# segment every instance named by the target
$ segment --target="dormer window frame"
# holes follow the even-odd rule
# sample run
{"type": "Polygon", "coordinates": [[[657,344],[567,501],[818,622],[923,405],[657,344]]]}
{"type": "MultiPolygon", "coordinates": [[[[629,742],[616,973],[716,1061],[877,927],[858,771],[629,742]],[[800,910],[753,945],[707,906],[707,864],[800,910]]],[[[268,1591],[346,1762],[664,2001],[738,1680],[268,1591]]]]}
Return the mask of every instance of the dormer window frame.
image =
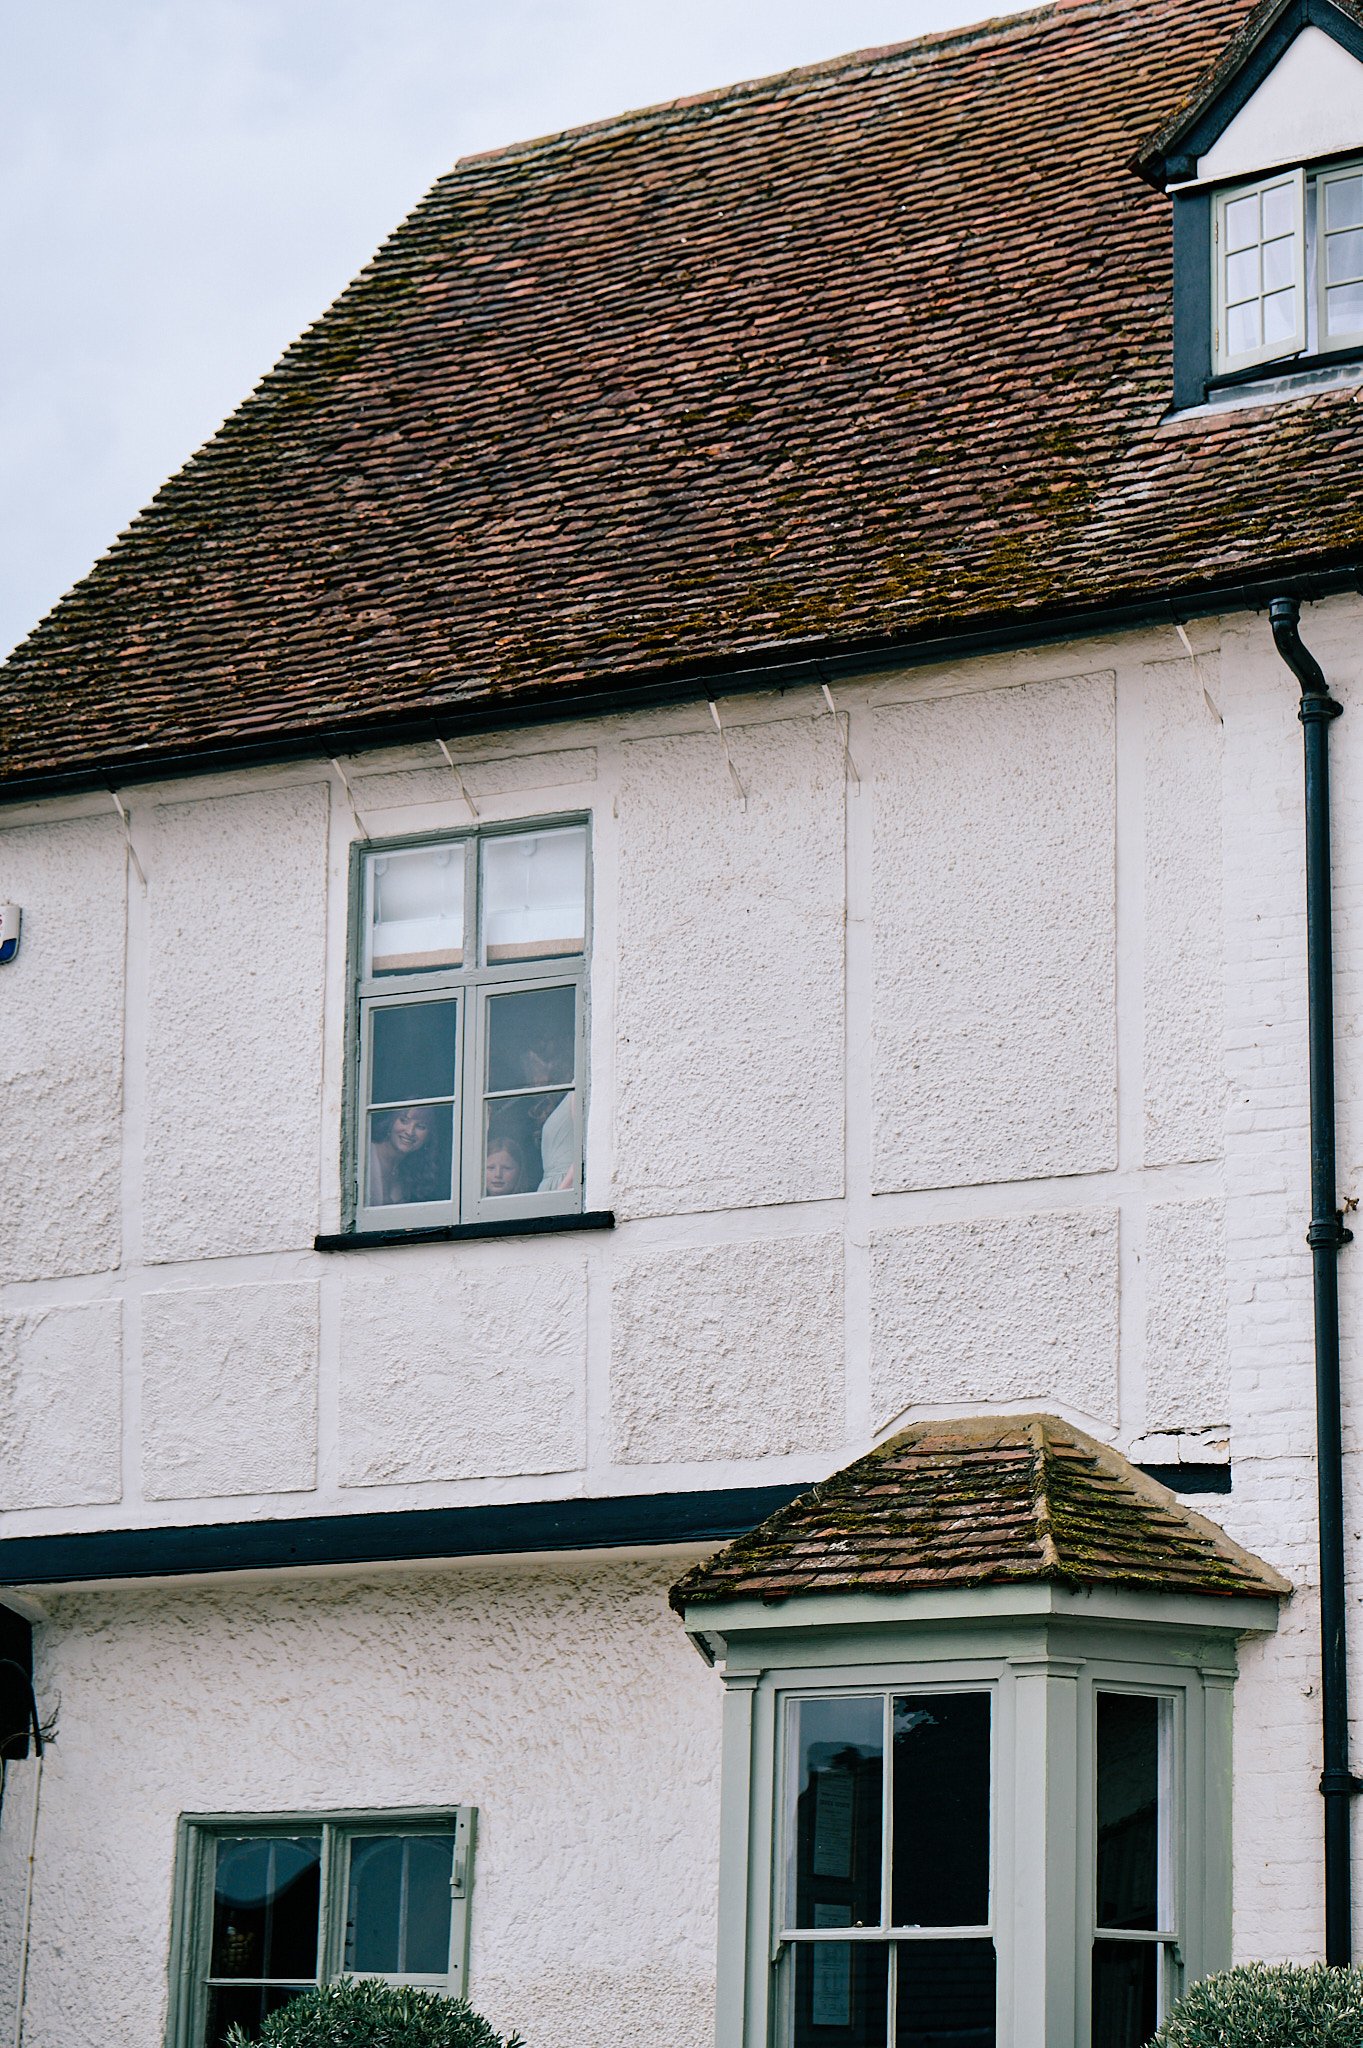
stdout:
{"type": "Polygon", "coordinates": [[[1212,254],[1214,270],[1213,372],[1219,376],[1302,354],[1308,346],[1307,239],[1306,172],[1301,166],[1217,189],[1213,196],[1212,254]],[[1237,322],[1246,327],[1252,315],[1255,340],[1235,348],[1237,322]],[[1286,315],[1291,326],[1280,325],[1286,315]]]}

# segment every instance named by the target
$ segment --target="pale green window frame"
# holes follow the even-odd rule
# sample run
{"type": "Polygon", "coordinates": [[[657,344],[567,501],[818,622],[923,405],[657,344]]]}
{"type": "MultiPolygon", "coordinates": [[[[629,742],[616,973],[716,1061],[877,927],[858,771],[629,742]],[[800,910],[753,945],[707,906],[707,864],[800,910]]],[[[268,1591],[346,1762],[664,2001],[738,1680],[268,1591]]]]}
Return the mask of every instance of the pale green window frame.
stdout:
{"type": "Polygon", "coordinates": [[[1345,286],[1354,286],[1356,298],[1363,303],[1363,256],[1358,253],[1363,240],[1363,217],[1356,195],[1363,194],[1363,162],[1355,161],[1320,171],[1314,178],[1314,219],[1315,311],[1319,351],[1326,353],[1363,345],[1363,312],[1354,327],[1331,329],[1329,294],[1345,286]],[[1337,225],[1331,225],[1336,215],[1340,217],[1337,225]]]}
{"type": "Polygon", "coordinates": [[[1213,224],[1214,312],[1213,363],[1215,374],[1223,375],[1302,352],[1308,342],[1308,306],[1306,286],[1306,191],[1304,170],[1298,168],[1217,191],[1214,202],[1213,224]],[[1251,324],[1257,339],[1251,342],[1235,332],[1237,323],[1251,324]],[[1283,327],[1284,299],[1291,293],[1290,324],[1283,327]],[[1242,225],[1252,212],[1254,232],[1242,225]]]}
{"type": "Polygon", "coordinates": [[[1096,1715],[1099,1693],[1124,1691],[1169,1702],[1167,1924],[1151,1931],[1162,1952],[1161,2004],[1231,1959],[1231,1709],[1238,1637],[1270,1631],[1277,1622],[1272,1602],[1095,1591],[1079,1594],[1043,1584],[897,1596],[849,1593],[787,1602],[777,1611],[755,1599],[699,1608],[685,1620],[702,1653],[723,1660],[724,1699],[717,2016],[717,2048],[784,2048],[778,1992],[783,1956],[785,1717],[788,1701],[816,1694],[991,1690],[994,1698],[991,1926],[997,1965],[999,2048],[1104,2048],[1092,2038],[1092,1949],[1097,1927],[1096,1715]]]}
{"type": "Polygon", "coordinates": [[[453,1997],[467,1996],[469,1913],[476,1828],[476,1808],[460,1806],[387,1809],[187,1814],[178,1822],[172,1915],[166,2048],[206,2048],[216,1845],[222,1838],[308,1834],[322,1837],[317,1982],[323,1984],[345,1975],[384,1975],[387,1981],[414,1985],[453,1997]],[[353,1845],[367,1837],[393,1835],[410,1837],[440,1835],[452,1839],[449,1965],[442,1973],[393,1974],[344,1970],[349,1859],[353,1845]]]}
{"type": "Polygon", "coordinates": [[[364,841],[352,847],[350,890],[350,1008],[347,1048],[342,1169],[345,1227],[353,1231],[407,1232],[471,1223],[515,1222],[527,1217],[574,1215],[585,1208],[585,1139],[588,1107],[589,967],[592,943],[593,874],[591,816],[577,811],[457,830],[364,841]],[[530,994],[565,987],[574,991],[573,1080],[578,1136],[577,1186],[489,1197],[483,1190],[483,1106],[489,1054],[488,1003],[496,995],[530,994]],[[380,1009],[453,1000],[457,1005],[452,1197],[446,1200],[370,1205],[366,1187],[366,1138],[374,1014],[380,1009]],[[522,838],[574,829],[585,834],[583,950],[537,962],[485,963],[482,957],[482,848],[493,840],[522,838]],[[372,977],[368,971],[369,879],[374,858],[447,848],[463,866],[463,939],[461,964],[372,977]]]}

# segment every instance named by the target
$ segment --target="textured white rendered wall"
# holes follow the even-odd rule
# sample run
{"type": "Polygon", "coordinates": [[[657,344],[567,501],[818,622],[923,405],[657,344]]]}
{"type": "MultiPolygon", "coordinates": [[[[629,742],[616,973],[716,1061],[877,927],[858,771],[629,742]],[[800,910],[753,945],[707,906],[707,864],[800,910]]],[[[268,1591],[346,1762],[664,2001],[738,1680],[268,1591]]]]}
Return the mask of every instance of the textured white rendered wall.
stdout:
{"type": "Polygon", "coordinates": [[[1171,632],[1134,635],[840,686],[836,720],[813,689],[724,702],[722,740],[703,705],[468,741],[452,768],[421,746],[347,764],[364,827],[378,837],[589,811],[595,868],[587,1202],[619,1213],[613,1235],[410,1248],[343,1259],[313,1253],[312,1231],[338,1228],[349,855],[359,830],[339,778],[311,763],[125,792],[148,887],[124,886],[121,830],[98,796],[0,815],[0,887],[27,903],[21,964],[0,977],[0,1033],[20,1014],[52,1073],[78,1075],[86,1046],[102,1079],[82,1111],[99,1185],[53,1182],[19,1275],[0,1283],[0,1317],[26,1319],[107,1303],[111,1338],[90,1355],[93,1432],[79,1444],[49,1399],[60,1323],[16,1325],[0,1358],[0,1398],[35,1431],[36,1462],[0,1461],[0,1529],[15,1532],[249,1516],[818,1477],[902,1415],[1045,1401],[1131,1445],[1224,1428],[1225,1351],[1196,1233],[1167,1228],[1146,1257],[1147,1221],[1222,1198],[1221,720],[1214,626],[1200,627],[1196,670],[1171,632]],[[919,1267],[975,1304],[971,1358],[919,1267]],[[126,1016],[111,998],[127,950],[126,1016]],[[1147,1343],[1161,1390],[1146,1402],[1147,1343]]]}
{"type": "MultiPolygon", "coordinates": [[[[178,1813],[471,1803],[480,1810],[471,1915],[470,1999],[503,2030],[521,2029],[535,2048],[707,2048],[712,2035],[720,1689],[666,1608],[666,1589],[689,1558],[663,1560],[383,1575],[60,1598],[39,1640],[40,1692],[63,1703],[43,1782],[25,2048],[162,2048],[174,1839],[178,1813]]],[[[11,1769],[0,1841],[0,2020],[12,2021],[19,1864],[27,1845],[31,1766],[11,1769]]]]}

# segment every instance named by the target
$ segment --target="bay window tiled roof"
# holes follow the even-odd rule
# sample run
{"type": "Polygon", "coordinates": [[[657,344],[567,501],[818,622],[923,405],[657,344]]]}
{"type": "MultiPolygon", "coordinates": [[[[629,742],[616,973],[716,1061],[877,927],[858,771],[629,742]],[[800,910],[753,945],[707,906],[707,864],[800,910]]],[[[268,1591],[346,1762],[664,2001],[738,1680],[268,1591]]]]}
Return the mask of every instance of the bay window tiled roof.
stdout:
{"type": "Polygon", "coordinates": [[[830,1592],[901,1592],[1042,1581],[1069,1587],[1113,1587],[1169,1593],[1276,1598],[1290,1590],[1285,1580],[1113,1450],[1052,1416],[1028,1415],[924,1423],[908,1429],[797,1499],[687,1573],[671,1591],[678,1613],[714,1602],[754,1597],[771,1602],[830,1592]]]}
{"type": "Polygon", "coordinates": [[[1059,0],[1025,15],[768,79],[462,162],[438,182],[352,285],[0,670],[0,784],[128,773],[286,743],[327,749],[393,729],[453,732],[464,722],[644,696],[652,685],[760,664],[873,653],[921,641],[1241,588],[1248,579],[1341,571],[1359,553],[1363,402],[1358,389],[1172,421],[1170,204],[1139,177],[1133,160],[1248,19],[1247,0],[1059,0]]]}

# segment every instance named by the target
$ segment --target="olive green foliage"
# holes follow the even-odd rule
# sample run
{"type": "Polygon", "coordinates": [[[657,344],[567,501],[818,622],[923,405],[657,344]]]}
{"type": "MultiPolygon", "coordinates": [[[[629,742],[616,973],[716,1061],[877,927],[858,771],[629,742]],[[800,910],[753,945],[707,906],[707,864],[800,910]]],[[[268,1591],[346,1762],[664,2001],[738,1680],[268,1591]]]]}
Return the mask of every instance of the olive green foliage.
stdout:
{"type": "Polygon", "coordinates": [[[1363,2048],[1363,1969],[1330,1969],[1322,1964],[1307,1966],[1252,1963],[1201,1980],[1174,2006],[1150,2048],[1363,2048]]]}
{"type": "MultiPolygon", "coordinates": [[[[299,1996],[268,2017],[258,2038],[259,2048],[525,2048],[519,2036],[506,2040],[464,2002],[421,1990],[360,1978],[340,1980],[299,1996]]],[[[252,2048],[248,2036],[235,2026],[227,2036],[227,2048],[252,2048]]]]}

